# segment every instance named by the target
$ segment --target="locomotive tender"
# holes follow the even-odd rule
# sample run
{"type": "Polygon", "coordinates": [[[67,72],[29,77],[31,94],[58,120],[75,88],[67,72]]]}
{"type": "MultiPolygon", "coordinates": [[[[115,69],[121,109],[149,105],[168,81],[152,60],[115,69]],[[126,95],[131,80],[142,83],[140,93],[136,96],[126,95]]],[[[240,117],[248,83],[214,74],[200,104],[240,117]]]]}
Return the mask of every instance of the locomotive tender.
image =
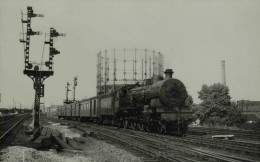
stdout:
{"type": "Polygon", "coordinates": [[[108,94],[103,94],[77,102],[60,106],[57,110],[58,118],[93,122],[103,124],[108,124],[121,127],[135,129],[142,131],[154,131],[165,134],[173,132],[182,135],[188,130],[188,124],[191,119],[192,114],[186,106],[185,101],[187,97],[187,92],[183,83],[176,79],[172,78],[173,73],[172,69],[166,69],[165,74],[165,79],[161,76],[155,76],[150,79],[147,79],[145,85],[139,85],[139,83],[126,85],[108,94]]]}

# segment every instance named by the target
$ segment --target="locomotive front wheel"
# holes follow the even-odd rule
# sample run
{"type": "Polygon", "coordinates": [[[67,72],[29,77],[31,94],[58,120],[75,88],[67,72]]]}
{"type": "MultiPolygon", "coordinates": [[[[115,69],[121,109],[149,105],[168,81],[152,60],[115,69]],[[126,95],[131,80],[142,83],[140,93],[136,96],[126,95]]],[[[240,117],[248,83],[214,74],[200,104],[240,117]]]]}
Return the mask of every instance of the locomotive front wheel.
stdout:
{"type": "Polygon", "coordinates": [[[145,131],[150,132],[151,132],[151,127],[148,125],[145,126],[145,131]]]}
{"type": "Polygon", "coordinates": [[[181,136],[185,136],[187,129],[188,131],[188,127],[187,123],[183,124],[179,129],[180,131],[179,132],[181,136]]]}

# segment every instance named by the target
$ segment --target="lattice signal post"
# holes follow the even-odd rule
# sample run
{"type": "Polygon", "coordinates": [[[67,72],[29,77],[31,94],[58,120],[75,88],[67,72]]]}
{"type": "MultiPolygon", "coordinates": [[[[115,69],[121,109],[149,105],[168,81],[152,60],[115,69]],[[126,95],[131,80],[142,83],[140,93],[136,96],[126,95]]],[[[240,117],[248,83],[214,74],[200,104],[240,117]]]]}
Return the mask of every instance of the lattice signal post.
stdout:
{"type": "Polygon", "coordinates": [[[63,103],[65,104],[69,104],[74,102],[71,100],[70,101],[68,95],[69,91],[71,91],[69,88],[70,84],[68,81],[65,88],[66,88],[66,98],[63,103]]]}
{"type": "Polygon", "coordinates": [[[50,28],[50,34],[49,36],[50,38],[48,42],[46,41],[43,43],[48,44],[49,44],[49,61],[46,61],[45,64],[48,68],[50,70],[44,70],[46,71],[41,70],[41,66],[39,69],[39,65],[42,66],[42,63],[33,65],[29,60],[30,39],[30,36],[37,35],[41,35],[41,32],[34,32],[31,28],[31,18],[36,17],[45,17],[41,14],[35,14],[33,11],[32,7],[28,6],[27,9],[27,20],[23,20],[23,12],[22,15],[22,29],[24,30],[23,28],[24,24],[27,24],[27,33],[25,33],[22,30],[23,34],[23,38],[19,41],[24,44],[25,65],[24,74],[31,78],[33,80],[34,84],[35,93],[34,114],[34,129],[38,129],[40,125],[39,120],[40,101],[40,97],[44,97],[44,85],[43,83],[45,79],[53,75],[54,73],[52,69],[54,55],[59,54],[61,53],[53,47],[53,38],[56,37],[61,36],[65,36],[65,34],[58,33],[54,28],[50,28]],[[26,36],[26,40],[25,38],[24,36],[26,36]]]}
{"type": "Polygon", "coordinates": [[[75,102],[76,102],[75,95],[76,95],[76,91],[77,81],[78,77],[76,76],[74,77],[73,90],[73,98],[71,101],[68,96],[69,91],[71,91],[69,88],[70,84],[68,81],[65,88],[66,88],[66,98],[63,103],[65,104],[69,104],[75,102]]]}

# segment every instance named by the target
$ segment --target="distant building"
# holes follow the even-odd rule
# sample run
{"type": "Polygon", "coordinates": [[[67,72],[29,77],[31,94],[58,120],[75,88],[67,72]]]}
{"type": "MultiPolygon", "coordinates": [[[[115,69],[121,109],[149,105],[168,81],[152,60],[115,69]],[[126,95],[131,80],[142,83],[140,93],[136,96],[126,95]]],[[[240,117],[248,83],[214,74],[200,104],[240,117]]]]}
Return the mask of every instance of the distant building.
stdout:
{"type": "Polygon", "coordinates": [[[45,107],[44,111],[45,109],[44,113],[45,115],[53,117],[57,116],[57,109],[59,105],[52,105],[48,107],[45,107]]]}
{"type": "Polygon", "coordinates": [[[260,118],[260,101],[256,101],[244,100],[239,100],[238,102],[237,100],[237,105],[238,109],[249,118],[249,120],[259,120],[260,118]]]}
{"type": "Polygon", "coordinates": [[[47,109],[46,109],[45,105],[41,104],[40,107],[40,109],[41,113],[46,114],[47,113],[47,109]]]}

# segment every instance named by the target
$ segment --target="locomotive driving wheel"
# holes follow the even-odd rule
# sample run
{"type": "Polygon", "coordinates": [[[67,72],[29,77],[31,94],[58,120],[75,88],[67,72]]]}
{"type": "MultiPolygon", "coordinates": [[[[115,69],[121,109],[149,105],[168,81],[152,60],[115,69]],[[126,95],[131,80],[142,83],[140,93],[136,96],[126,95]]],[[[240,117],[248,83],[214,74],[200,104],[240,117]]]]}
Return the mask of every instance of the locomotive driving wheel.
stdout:
{"type": "Polygon", "coordinates": [[[145,125],[145,131],[147,132],[151,132],[151,128],[150,125],[146,124],[148,125],[145,125]]]}
{"type": "Polygon", "coordinates": [[[134,121],[130,120],[129,123],[129,127],[130,129],[134,129],[134,121]]]}
{"type": "Polygon", "coordinates": [[[111,121],[111,125],[115,126],[116,122],[113,118],[111,121]]]}
{"type": "Polygon", "coordinates": [[[138,130],[143,131],[145,130],[145,125],[142,123],[138,123],[137,128],[138,126],[138,130]]]}
{"type": "Polygon", "coordinates": [[[167,130],[166,123],[162,121],[159,121],[158,128],[158,132],[161,134],[167,134],[167,130]]]}
{"type": "Polygon", "coordinates": [[[123,126],[126,130],[128,127],[128,120],[124,120],[123,122],[123,126]]]}
{"type": "Polygon", "coordinates": [[[135,131],[138,127],[136,126],[138,125],[136,121],[133,121],[133,128],[135,131]]]}
{"type": "Polygon", "coordinates": [[[187,123],[182,124],[179,128],[179,132],[180,136],[185,136],[187,129],[188,131],[188,127],[187,123]]]}

